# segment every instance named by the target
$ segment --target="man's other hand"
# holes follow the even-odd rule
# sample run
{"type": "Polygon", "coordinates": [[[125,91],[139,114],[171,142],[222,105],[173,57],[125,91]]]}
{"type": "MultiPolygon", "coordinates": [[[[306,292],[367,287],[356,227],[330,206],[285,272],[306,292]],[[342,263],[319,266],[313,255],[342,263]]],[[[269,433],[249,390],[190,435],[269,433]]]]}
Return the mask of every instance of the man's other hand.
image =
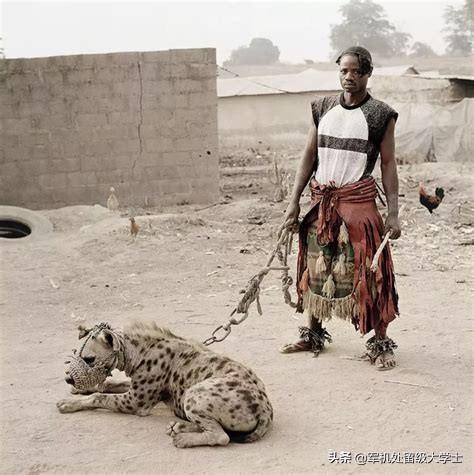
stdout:
{"type": "Polygon", "coordinates": [[[394,240],[398,239],[401,235],[401,228],[398,216],[389,214],[386,219],[385,224],[385,233],[390,232],[390,239],[394,239],[394,240]]]}
{"type": "Polygon", "coordinates": [[[291,202],[290,203],[285,213],[283,224],[279,227],[278,237],[279,239],[284,230],[290,229],[296,225],[297,225],[300,212],[300,208],[299,203],[291,202]]]}

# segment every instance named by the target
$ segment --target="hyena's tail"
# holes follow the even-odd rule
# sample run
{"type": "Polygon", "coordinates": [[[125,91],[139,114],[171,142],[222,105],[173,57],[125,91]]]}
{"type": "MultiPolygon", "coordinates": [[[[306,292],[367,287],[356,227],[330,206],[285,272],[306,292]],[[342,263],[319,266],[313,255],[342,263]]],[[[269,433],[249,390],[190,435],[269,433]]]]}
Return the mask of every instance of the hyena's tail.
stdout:
{"type": "Polygon", "coordinates": [[[252,431],[244,433],[242,432],[236,432],[228,433],[232,442],[241,443],[248,443],[256,441],[262,438],[266,434],[270,427],[272,423],[273,419],[273,412],[272,408],[268,402],[268,406],[258,415],[257,423],[255,427],[252,431]]]}

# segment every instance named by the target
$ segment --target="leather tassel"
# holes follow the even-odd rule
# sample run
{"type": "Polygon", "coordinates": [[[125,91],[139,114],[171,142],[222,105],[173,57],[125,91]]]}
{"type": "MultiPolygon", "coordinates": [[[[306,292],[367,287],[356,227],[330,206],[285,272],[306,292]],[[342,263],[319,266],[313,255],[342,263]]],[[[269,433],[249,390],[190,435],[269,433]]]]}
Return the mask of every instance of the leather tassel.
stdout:
{"type": "Polygon", "coordinates": [[[332,275],[329,275],[329,276],[324,285],[322,289],[322,294],[328,298],[333,298],[335,294],[336,288],[332,275]]]}
{"type": "Polygon", "coordinates": [[[341,276],[345,276],[347,271],[345,263],[345,256],[342,252],[339,256],[338,260],[333,269],[334,273],[337,274],[341,276]]]}
{"type": "Polygon", "coordinates": [[[338,242],[340,245],[344,245],[349,243],[349,236],[347,228],[344,222],[341,222],[340,229],[339,228],[338,242]]]}
{"type": "Polygon", "coordinates": [[[309,273],[307,268],[306,268],[302,275],[299,285],[299,287],[302,292],[306,292],[308,290],[309,286],[309,273]]]}
{"type": "Polygon", "coordinates": [[[318,259],[316,260],[315,269],[316,274],[320,274],[326,272],[327,266],[326,268],[326,263],[323,252],[321,251],[320,251],[318,259]]]}

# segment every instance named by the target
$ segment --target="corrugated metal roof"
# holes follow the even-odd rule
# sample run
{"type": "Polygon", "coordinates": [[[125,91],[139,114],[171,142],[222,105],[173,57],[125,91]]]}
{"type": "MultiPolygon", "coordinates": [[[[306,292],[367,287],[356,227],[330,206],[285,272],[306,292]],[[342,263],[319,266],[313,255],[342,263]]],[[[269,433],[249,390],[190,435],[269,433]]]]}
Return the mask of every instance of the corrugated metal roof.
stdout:
{"type": "Polygon", "coordinates": [[[340,86],[338,76],[335,71],[320,71],[312,69],[308,69],[300,73],[265,76],[239,77],[227,79],[217,79],[217,89],[218,97],[223,97],[249,95],[278,94],[317,91],[326,91],[339,90],[340,86]]]}
{"type": "MultiPolygon", "coordinates": [[[[295,74],[288,74],[265,76],[259,76],[228,78],[217,78],[217,91],[218,97],[277,94],[306,92],[337,91],[341,89],[338,76],[337,71],[333,70],[329,71],[323,71],[310,68],[295,74]]],[[[374,74],[382,76],[399,76],[405,74],[412,66],[396,66],[398,67],[377,68],[374,74]]]]}
{"type": "Polygon", "coordinates": [[[449,75],[439,74],[439,72],[435,71],[429,71],[421,73],[420,73],[419,77],[426,79],[436,79],[457,80],[470,81],[474,81],[474,76],[468,75],[449,75]]]}

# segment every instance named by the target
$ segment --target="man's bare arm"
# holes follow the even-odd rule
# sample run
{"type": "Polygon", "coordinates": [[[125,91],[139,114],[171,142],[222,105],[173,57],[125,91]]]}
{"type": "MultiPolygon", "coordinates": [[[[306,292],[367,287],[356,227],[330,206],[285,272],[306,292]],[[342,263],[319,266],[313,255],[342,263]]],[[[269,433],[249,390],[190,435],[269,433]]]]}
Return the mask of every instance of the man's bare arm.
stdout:
{"type": "Polygon", "coordinates": [[[309,180],[314,170],[317,151],[317,129],[314,123],[313,123],[310,128],[307,139],[306,145],[301,159],[298,166],[292,191],[288,207],[285,214],[284,221],[280,229],[280,234],[283,229],[293,226],[298,220],[300,209],[299,203],[301,195],[309,180]]]}
{"type": "Polygon", "coordinates": [[[391,229],[391,239],[396,239],[401,235],[401,231],[398,216],[398,196],[399,186],[396,161],[395,156],[395,140],[394,136],[395,126],[395,121],[393,118],[388,125],[380,147],[382,183],[386,195],[388,211],[388,215],[386,220],[385,227],[386,232],[391,229]]]}
{"type": "Polygon", "coordinates": [[[310,178],[314,170],[314,168],[317,150],[317,129],[314,123],[313,123],[309,131],[305,148],[297,169],[295,180],[290,199],[290,203],[299,203],[300,197],[310,178]]]}

